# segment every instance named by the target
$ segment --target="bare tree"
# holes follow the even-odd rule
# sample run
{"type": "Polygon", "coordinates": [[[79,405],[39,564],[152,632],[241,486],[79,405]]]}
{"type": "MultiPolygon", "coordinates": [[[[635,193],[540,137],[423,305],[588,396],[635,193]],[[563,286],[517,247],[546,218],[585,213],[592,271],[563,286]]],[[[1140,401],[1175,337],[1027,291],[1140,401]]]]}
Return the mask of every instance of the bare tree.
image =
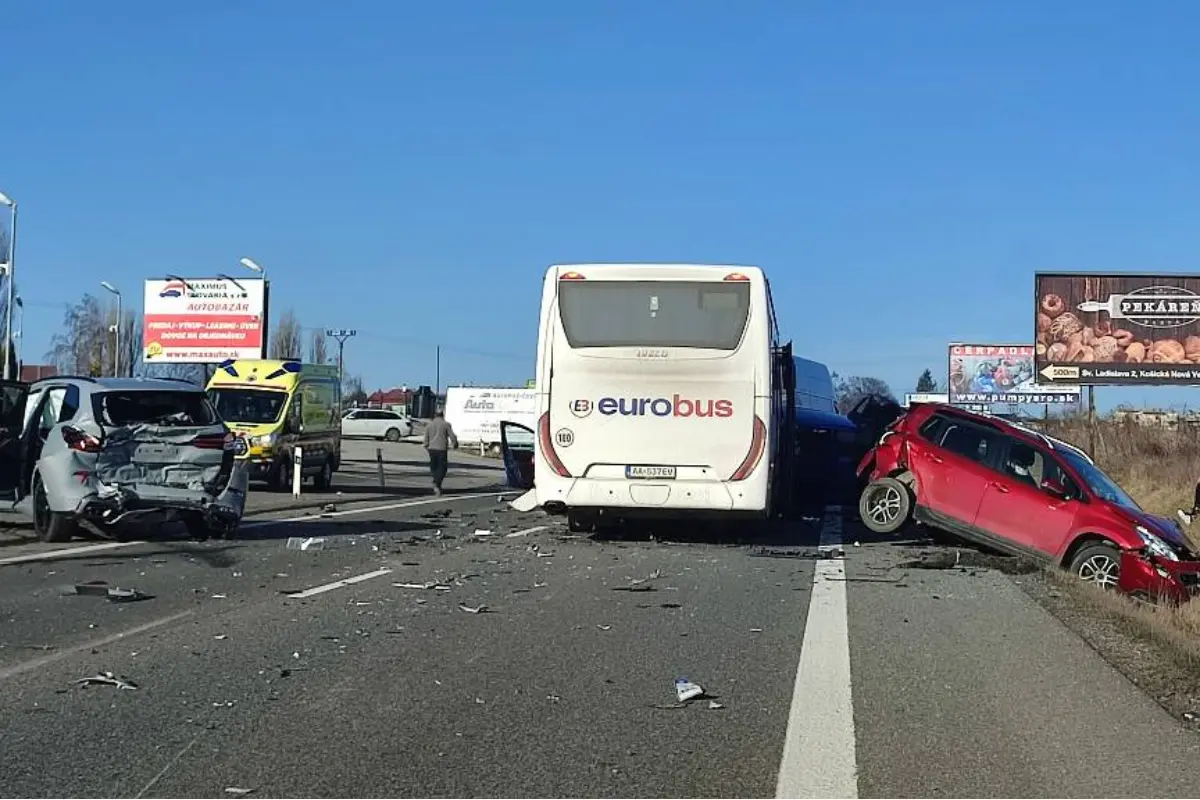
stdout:
{"type": "Polygon", "coordinates": [[[140,366],[143,354],[143,333],[141,316],[134,311],[126,309],[122,310],[119,330],[120,336],[120,353],[119,364],[117,357],[117,310],[114,303],[104,308],[103,374],[121,377],[128,377],[134,375],[140,366]]]}
{"type": "Polygon", "coordinates": [[[282,313],[270,338],[269,347],[271,359],[301,359],[303,354],[302,329],[296,316],[292,310],[288,310],[282,313]]]}
{"type": "Polygon", "coordinates": [[[312,332],[310,347],[310,359],[311,363],[320,364],[325,364],[329,362],[328,341],[324,330],[317,329],[312,332]]]}
{"type": "Polygon", "coordinates": [[[346,406],[352,406],[365,405],[367,401],[368,396],[364,389],[362,379],[357,376],[353,376],[347,375],[342,388],[343,404],[346,406]]]}
{"type": "Polygon", "coordinates": [[[54,364],[60,373],[91,376],[99,376],[103,373],[105,344],[108,333],[108,318],[97,298],[90,294],[85,294],[77,303],[67,306],[63,319],[62,330],[51,338],[51,347],[45,357],[50,363],[54,364]]]}
{"type": "Polygon", "coordinates": [[[857,405],[864,397],[874,396],[895,402],[895,397],[887,383],[880,379],[867,376],[851,376],[843,377],[833,374],[837,407],[839,413],[845,414],[857,405]]]}

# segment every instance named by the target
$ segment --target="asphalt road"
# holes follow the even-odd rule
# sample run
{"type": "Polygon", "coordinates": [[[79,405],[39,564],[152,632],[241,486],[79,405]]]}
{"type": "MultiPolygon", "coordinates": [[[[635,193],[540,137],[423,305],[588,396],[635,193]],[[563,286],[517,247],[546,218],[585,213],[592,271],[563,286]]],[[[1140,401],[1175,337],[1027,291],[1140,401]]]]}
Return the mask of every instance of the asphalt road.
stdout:
{"type": "MultiPolygon", "coordinates": [[[[658,530],[646,538],[603,540],[569,535],[555,519],[512,512],[493,489],[443,498],[417,494],[424,476],[414,476],[408,493],[339,504],[333,513],[294,509],[256,514],[236,541],[194,543],[172,538],[80,553],[76,542],[45,553],[22,544],[0,547],[0,796],[238,796],[230,788],[264,796],[934,796],[941,797],[1198,796],[1197,739],[1021,590],[1026,577],[980,569],[922,570],[908,564],[921,550],[894,542],[872,543],[837,514],[746,543],[747,530],[658,530]],[[146,593],[151,598],[125,604],[73,593],[75,584],[97,580],[146,593]],[[77,687],[72,681],[104,671],[125,676],[139,688],[77,687]],[[673,682],[683,676],[703,686],[709,697],[678,705],[673,682]],[[823,557],[818,547],[843,540],[846,557],[823,557]],[[321,549],[289,550],[288,539],[319,540],[321,549]],[[13,552],[38,558],[13,563],[13,552]]],[[[475,486],[497,482],[482,468],[475,486]]]]}

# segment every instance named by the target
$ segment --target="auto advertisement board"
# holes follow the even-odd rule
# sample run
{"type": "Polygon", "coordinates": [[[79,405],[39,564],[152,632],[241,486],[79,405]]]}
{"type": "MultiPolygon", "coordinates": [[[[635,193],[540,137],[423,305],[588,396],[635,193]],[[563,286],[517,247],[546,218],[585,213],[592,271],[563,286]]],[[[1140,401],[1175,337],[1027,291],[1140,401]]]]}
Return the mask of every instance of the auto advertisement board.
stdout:
{"type": "Polygon", "coordinates": [[[1200,385],[1200,275],[1061,273],[1038,273],[1035,277],[1035,297],[1036,369],[1039,381],[1049,385],[1200,385]]]}
{"type": "Polygon", "coordinates": [[[214,363],[229,359],[260,359],[266,334],[264,320],[264,281],[260,279],[190,278],[171,278],[145,281],[143,320],[143,357],[145,363],[214,363]]]}
{"type": "Polygon", "coordinates": [[[500,440],[500,421],[516,422],[532,430],[536,430],[536,391],[532,389],[515,388],[449,387],[446,391],[444,414],[462,444],[472,443],[498,444],[500,440]]]}
{"type": "Polygon", "coordinates": [[[1080,402],[1079,387],[1045,386],[1035,380],[1035,345],[976,344],[954,343],[949,346],[949,368],[948,391],[950,403],[957,405],[1028,404],[1068,404],[1080,402]]]}

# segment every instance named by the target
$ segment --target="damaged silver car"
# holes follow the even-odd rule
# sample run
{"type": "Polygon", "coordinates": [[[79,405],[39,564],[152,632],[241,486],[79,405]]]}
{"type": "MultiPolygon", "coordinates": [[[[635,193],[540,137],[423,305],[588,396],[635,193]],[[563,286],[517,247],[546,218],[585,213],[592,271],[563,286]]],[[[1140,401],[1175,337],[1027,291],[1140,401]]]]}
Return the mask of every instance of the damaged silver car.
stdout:
{"type": "Polygon", "coordinates": [[[42,541],[64,541],[81,532],[120,539],[131,524],[154,525],[180,520],[193,537],[226,536],[235,531],[243,515],[247,488],[247,473],[234,457],[244,442],[231,434],[199,386],[176,380],[56,377],[29,384],[3,382],[0,400],[0,489],[11,494],[11,511],[31,519],[42,541]]]}

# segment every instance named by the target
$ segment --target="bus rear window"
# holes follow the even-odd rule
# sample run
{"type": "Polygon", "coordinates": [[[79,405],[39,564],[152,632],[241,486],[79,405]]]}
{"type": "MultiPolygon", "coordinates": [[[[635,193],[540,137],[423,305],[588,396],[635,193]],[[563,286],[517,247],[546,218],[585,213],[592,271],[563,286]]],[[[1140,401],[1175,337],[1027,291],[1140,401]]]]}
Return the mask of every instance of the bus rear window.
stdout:
{"type": "Polygon", "coordinates": [[[750,286],[748,282],[729,283],[666,281],[581,281],[559,283],[559,312],[568,343],[573,348],[606,347],[670,347],[703,348],[732,351],[738,347],[749,316],[750,286]]]}

